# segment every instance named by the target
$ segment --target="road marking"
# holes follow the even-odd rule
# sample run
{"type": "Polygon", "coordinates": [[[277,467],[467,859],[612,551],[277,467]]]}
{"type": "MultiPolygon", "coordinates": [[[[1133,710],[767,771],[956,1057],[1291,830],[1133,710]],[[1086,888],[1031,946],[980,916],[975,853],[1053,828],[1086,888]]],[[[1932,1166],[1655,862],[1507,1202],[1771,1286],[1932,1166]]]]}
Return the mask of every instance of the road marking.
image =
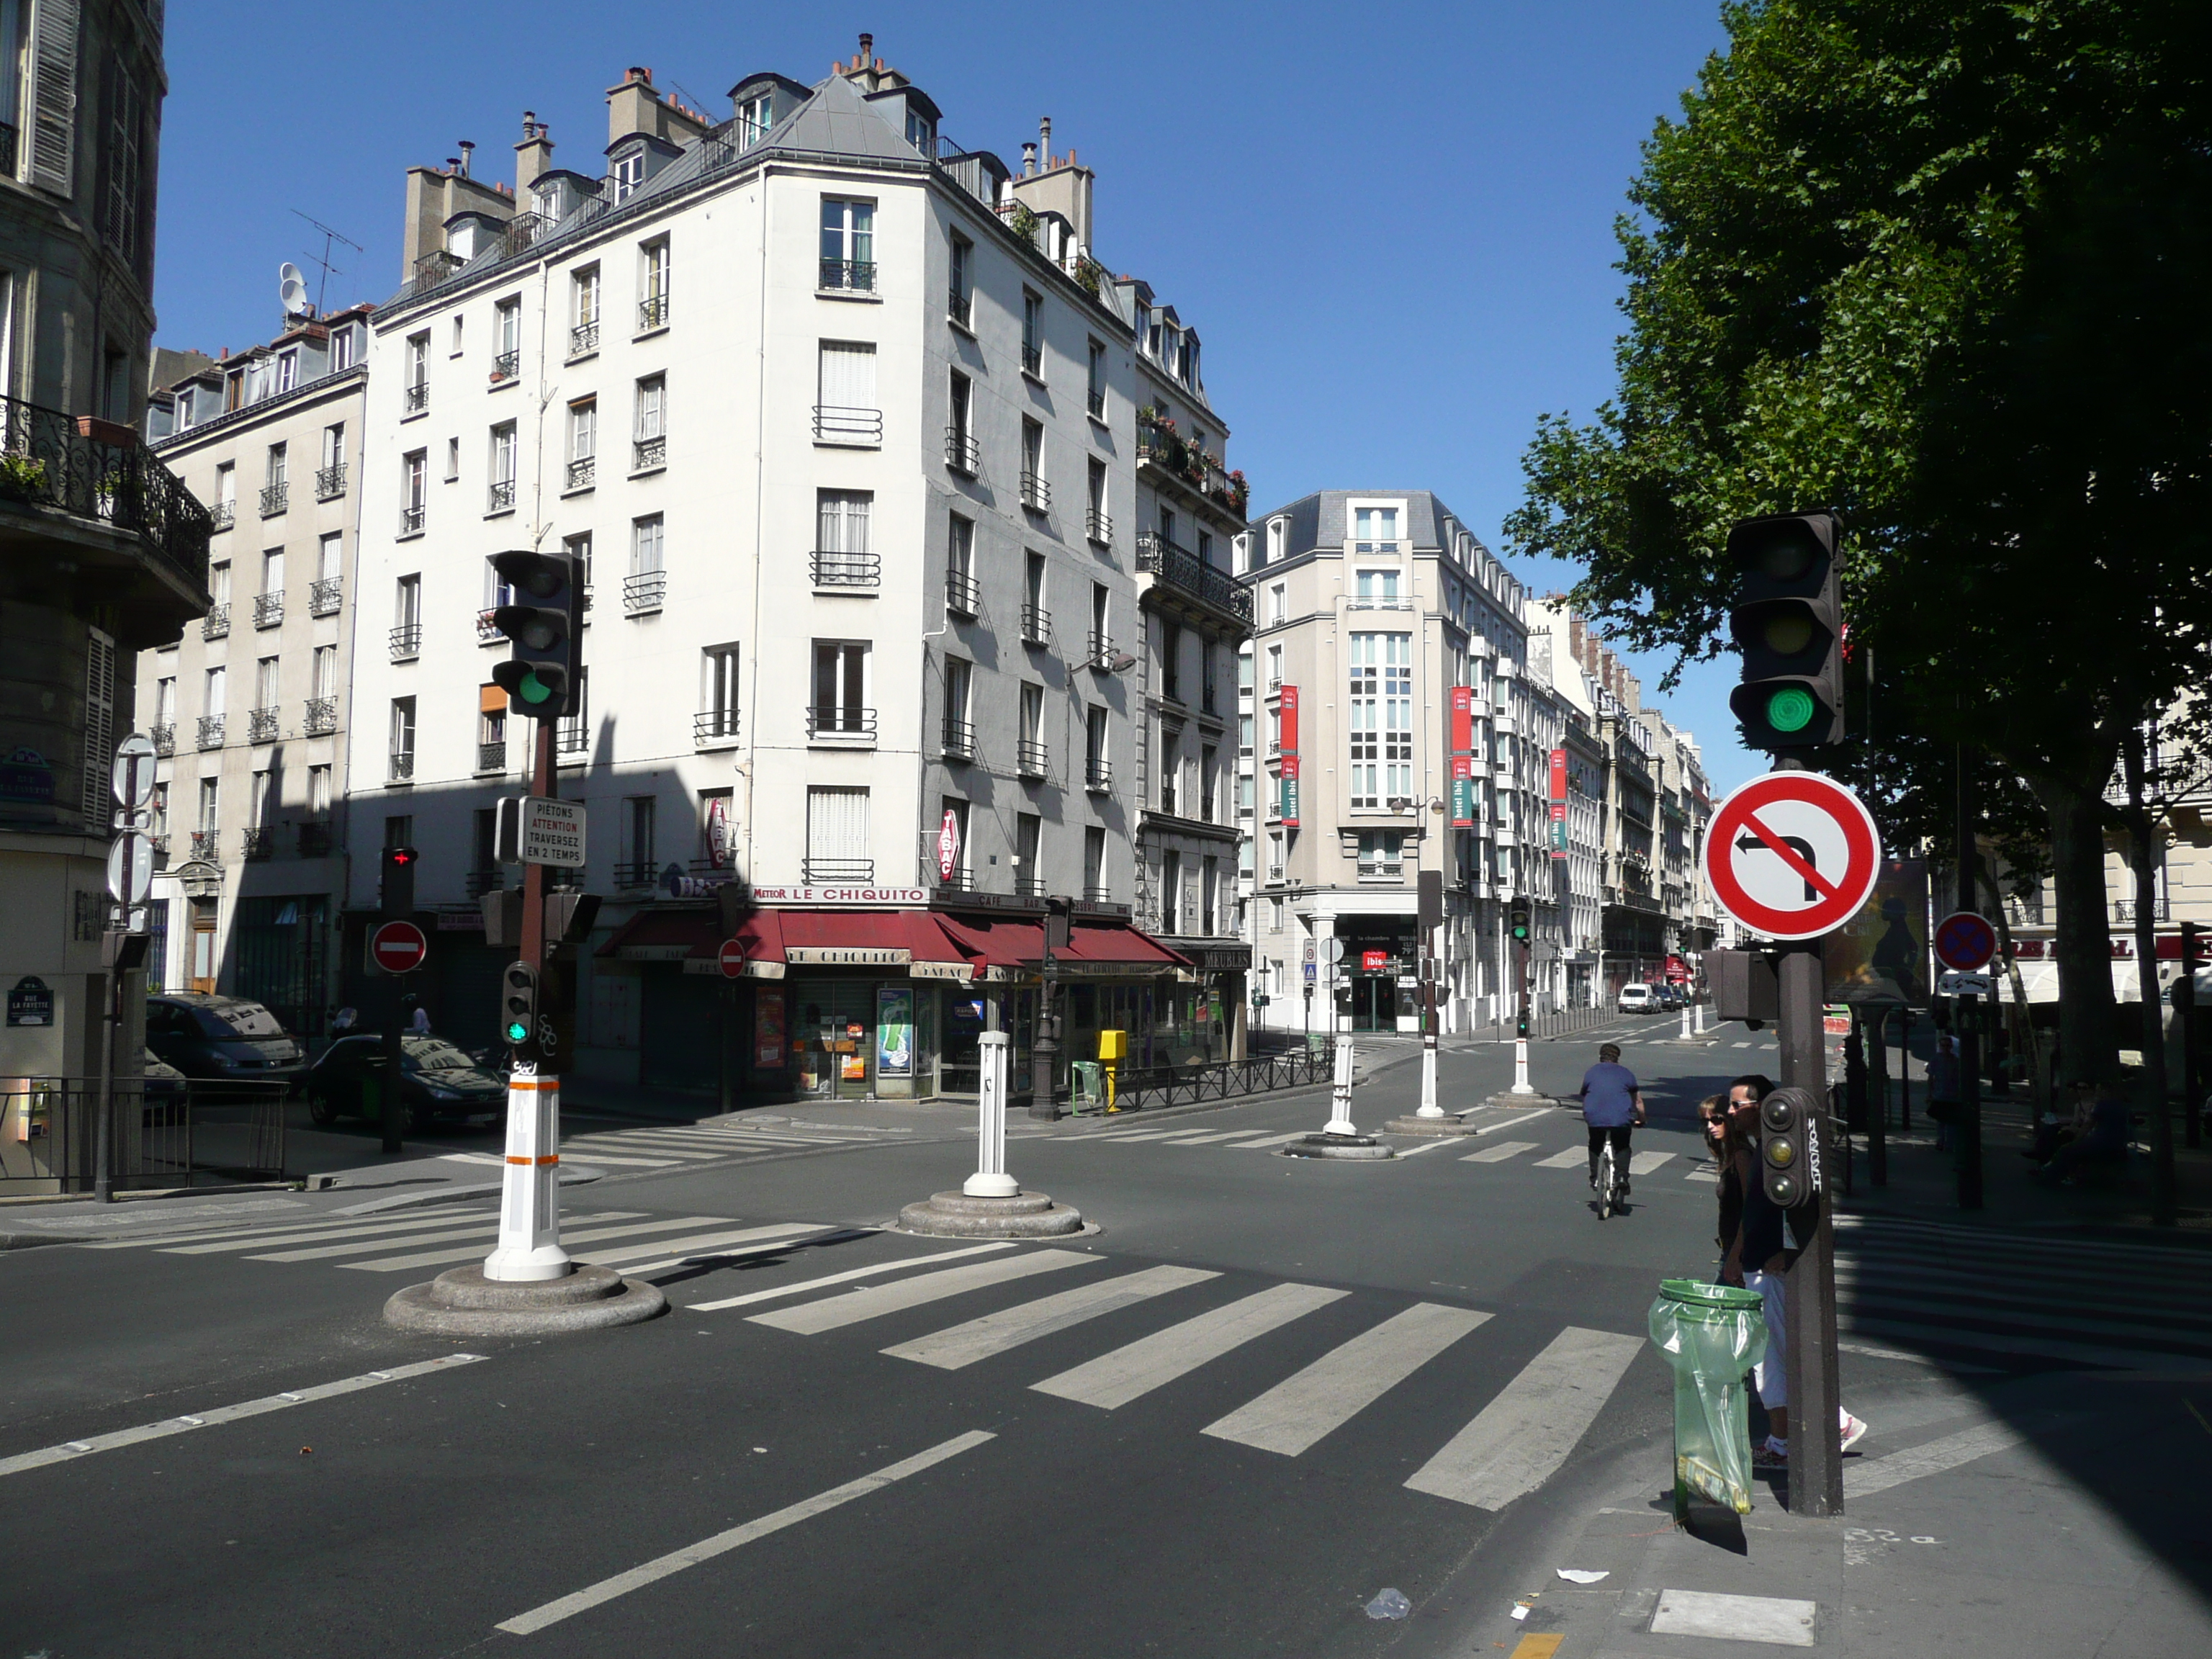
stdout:
{"type": "Polygon", "coordinates": [[[1817,1603],[1809,1601],[1688,1591],[1662,1589],[1650,1628],[1652,1633],[1765,1643],[1776,1645],[1814,1647],[1817,1603]]]}
{"type": "Polygon", "coordinates": [[[1493,1316],[1488,1313],[1419,1302],[1345,1343],[1244,1406],[1200,1431],[1206,1435],[1291,1456],[1297,1456],[1434,1357],[1493,1316]]]}
{"type": "Polygon", "coordinates": [[[1395,1157],[1399,1161],[1443,1149],[1461,1143],[1459,1137],[1437,1137],[1419,1145],[1398,1150],[1395,1157]]]}
{"type": "Polygon", "coordinates": [[[1864,1344],[1840,1341],[1836,1346],[1839,1351],[1881,1359],[1905,1362],[1928,1368],[1959,1373],[1996,1376],[2003,1374],[2000,1369],[1966,1364],[1956,1361],[1936,1359],[1903,1351],[1864,1344]]]}
{"type": "Polygon", "coordinates": [[[2031,1356],[2136,1370],[2161,1369],[2158,1362],[2188,1361],[2201,1366],[2204,1356],[2188,1348],[2120,1346],[1978,1333],[1954,1323],[1962,1309],[1947,1309],[1952,1322],[1938,1319],[1908,1321],[1846,1315],[1838,1317],[1839,1332],[1919,1341],[1934,1347],[2031,1356]]]}
{"type": "Polygon", "coordinates": [[[1533,1167],[1546,1168],[1571,1168],[1587,1165],[1589,1155],[1586,1148],[1570,1147],[1549,1158],[1537,1161],[1533,1167]]]}
{"type": "Polygon", "coordinates": [[[580,1613],[900,1481],[995,1438],[992,1432],[972,1430],[921,1453],[749,1522],[719,1534],[500,1623],[495,1629],[516,1635],[528,1635],[580,1613]]]}
{"type": "Polygon", "coordinates": [[[1477,1135],[1483,1135],[1521,1123],[1537,1117],[1547,1115],[1547,1109],[1539,1109],[1518,1113],[1514,1116],[1484,1125],[1476,1130],[1477,1135]]]}
{"type": "Polygon", "coordinates": [[[1220,1277],[1218,1272],[1175,1267],[1159,1267],[1053,1295],[882,1350],[884,1354],[954,1370],[1077,1324],[1167,1292],[1220,1277]]]}
{"type": "MultiPolygon", "coordinates": [[[[337,1264],[346,1269],[372,1272],[390,1272],[469,1261],[478,1257],[483,1233],[478,1232],[477,1243],[455,1249],[337,1264]]],[[[696,1216],[638,1225],[630,1222],[562,1233],[561,1242],[566,1247],[611,1238],[717,1223],[726,1223],[732,1218],[696,1216]]],[[[604,1217],[586,1216],[574,1218],[579,1221],[599,1220],[604,1217]]]]}
{"type": "MultiPolygon", "coordinates": [[[[293,1262],[370,1253],[392,1248],[476,1237],[497,1231],[498,1218],[497,1213],[485,1213],[471,1224],[447,1228],[443,1231],[411,1233],[331,1244],[305,1244],[301,1248],[252,1255],[247,1260],[293,1262]]],[[[646,1212],[615,1212],[578,1217],[575,1220],[620,1220],[646,1212]]]]}
{"type": "Polygon", "coordinates": [[[1462,1157],[1459,1161],[1483,1163],[1503,1162],[1538,1147],[1539,1143],[1518,1141],[1508,1141],[1495,1144],[1462,1157]]]}
{"type": "Polygon", "coordinates": [[[588,1252],[586,1259],[591,1263],[611,1266],[647,1258],[669,1255],[680,1261],[687,1253],[706,1252],[714,1246],[747,1243],[764,1240],[788,1240],[795,1237],[825,1231],[824,1224],[805,1223],[757,1226],[732,1231],[711,1232],[672,1240],[648,1241],[645,1243],[588,1252]]]}
{"type": "Polygon", "coordinates": [[[1295,1283],[1282,1283],[1155,1334],[1030,1386],[1037,1391],[1110,1410],[1135,1399],[1256,1338],[1347,1295],[1348,1291],[1295,1283]]]}
{"type": "Polygon", "coordinates": [[[1508,1659],[1554,1659],[1558,1650],[1564,1641],[1564,1634],[1559,1632],[1533,1632],[1520,1638],[1508,1659]]]}
{"type": "Polygon", "coordinates": [[[721,1299],[688,1304],[687,1311],[718,1310],[748,1305],[837,1285],[881,1273],[898,1272],[964,1257],[1002,1252],[1017,1247],[1012,1242],[999,1242],[966,1247],[899,1261],[850,1269],[813,1279],[721,1299]]]}
{"type": "Polygon", "coordinates": [[[1271,1148],[1306,1138],[1316,1132],[1309,1129],[1302,1129],[1286,1133],[1280,1133],[1241,1143],[1237,1149],[1243,1150],[1271,1148]]]}
{"type": "Polygon", "coordinates": [[[890,1285],[856,1290],[794,1308],[748,1316],[749,1321],[803,1334],[814,1334],[972,1291],[1048,1272],[1103,1262],[1104,1257],[1061,1249],[1046,1249],[999,1261],[945,1269],[890,1285]]]}
{"type": "Polygon", "coordinates": [[[1455,1437],[1404,1484],[1409,1488],[1476,1507],[1498,1510],[1550,1478],[1563,1464],[1595,1419],[1643,1344],[1640,1338],[1570,1326],[1563,1330],[1455,1437]]]}
{"type": "Polygon", "coordinates": [[[1690,1181],[1717,1183],[1720,1178],[1717,1171],[1711,1169],[1693,1169],[1685,1175],[1684,1179],[1690,1181]]]}
{"type": "Polygon", "coordinates": [[[265,1245],[415,1231],[453,1224],[456,1221],[496,1218],[497,1212],[470,1209],[416,1216],[409,1219],[348,1224],[341,1223],[226,1235],[214,1241],[166,1246],[160,1241],[130,1241],[134,1243],[154,1243],[164,1253],[196,1255],[249,1249],[265,1245]]]}
{"type": "Polygon", "coordinates": [[[354,1376],[117,1431],[0,1459],[0,1477],[103,1451],[254,1417],[289,1407],[478,1362],[489,1357],[462,1352],[354,1376]]]}
{"type": "Polygon", "coordinates": [[[1633,1176],[1647,1175],[1674,1159],[1676,1153],[1647,1151],[1632,1153],[1630,1164],[1630,1174],[1633,1176]]]}
{"type": "Polygon", "coordinates": [[[1159,1139],[1178,1136],[1189,1133],[1186,1128],[1146,1130],[1133,1133],[1094,1136],[1088,1138],[1122,1144],[1159,1139]]]}
{"type": "Polygon", "coordinates": [[[817,1231],[808,1236],[782,1238],[740,1248],[709,1249],[651,1261],[627,1263],[622,1270],[628,1276],[644,1277],[683,1267],[732,1262],[752,1255],[776,1254],[798,1246],[811,1247],[853,1241],[869,1236],[872,1228],[844,1228],[817,1231]]]}
{"type": "MultiPolygon", "coordinates": [[[[169,1245],[229,1240],[277,1239],[307,1236],[355,1219],[343,1212],[333,1211],[320,1216],[295,1217],[280,1223],[273,1218],[264,1218],[248,1225],[206,1226],[193,1231],[162,1233],[156,1236],[103,1240],[82,1246],[89,1249],[156,1249],[169,1245]]],[[[470,1217],[496,1212],[460,1208],[444,1208],[434,1213],[419,1215],[410,1221],[386,1223],[397,1226],[425,1226],[448,1224],[457,1216],[470,1217]]]]}
{"type": "Polygon", "coordinates": [[[1173,1144],[1183,1146],[1194,1146],[1236,1139],[1253,1132],[1249,1130],[1232,1130],[1224,1132],[1213,1132],[1177,1138],[1173,1144]]]}

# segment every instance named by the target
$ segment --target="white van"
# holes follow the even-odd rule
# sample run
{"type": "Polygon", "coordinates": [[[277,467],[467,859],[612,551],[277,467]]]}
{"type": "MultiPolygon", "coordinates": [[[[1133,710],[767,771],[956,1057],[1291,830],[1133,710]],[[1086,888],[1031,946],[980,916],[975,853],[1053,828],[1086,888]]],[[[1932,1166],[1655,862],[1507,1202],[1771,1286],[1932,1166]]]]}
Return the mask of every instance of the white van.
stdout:
{"type": "Polygon", "coordinates": [[[1649,1013],[1656,1011],[1658,1004],[1651,987],[1647,984],[1638,982],[1625,984],[1619,992],[1618,1010],[1620,1013],[1649,1013]]]}

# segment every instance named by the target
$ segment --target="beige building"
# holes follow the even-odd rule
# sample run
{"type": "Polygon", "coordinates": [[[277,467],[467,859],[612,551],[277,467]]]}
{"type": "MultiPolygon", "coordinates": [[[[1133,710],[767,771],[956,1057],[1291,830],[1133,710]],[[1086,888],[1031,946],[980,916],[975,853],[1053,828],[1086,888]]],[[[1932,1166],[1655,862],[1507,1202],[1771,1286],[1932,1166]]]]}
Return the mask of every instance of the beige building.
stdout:
{"type": "Polygon", "coordinates": [[[140,654],[137,726],[152,736],[160,758],[154,817],[158,855],[149,980],[155,987],[228,993],[265,1003],[296,1036],[322,1036],[337,994],[333,955],[348,853],[341,840],[354,641],[353,563],[357,546],[368,307],[359,307],[319,319],[301,313],[270,343],[227,357],[155,392],[147,430],[156,452],[214,514],[210,611],[179,641],[140,654]]]}

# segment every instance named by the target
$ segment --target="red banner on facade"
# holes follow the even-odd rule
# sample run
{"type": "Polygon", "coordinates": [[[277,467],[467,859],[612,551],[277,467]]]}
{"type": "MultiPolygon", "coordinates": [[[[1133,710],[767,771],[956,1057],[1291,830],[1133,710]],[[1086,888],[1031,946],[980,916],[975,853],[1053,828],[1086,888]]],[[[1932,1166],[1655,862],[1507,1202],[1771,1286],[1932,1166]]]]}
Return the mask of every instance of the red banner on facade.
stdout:
{"type": "Polygon", "coordinates": [[[1299,705],[1298,689],[1294,685],[1285,684],[1280,688],[1279,706],[1280,723],[1280,750],[1286,757],[1298,752],[1298,720],[1299,705]]]}
{"type": "Polygon", "coordinates": [[[1466,755],[1455,755],[1450,757],[1450,782],[1451,823],[1453,828],[1472,828],[1475,821],[1474,779],[1472,757],[1466,755]]]}
{"type": "Polygon", "coordinates": [[[1474,694],[1471,687],[1455,686],[1450,690],[1450,750],[1455,755],[1471,754],[1474,747],[1472,705],[1474,694]]]}
{"type": "Polygon", "coordinates": [[[1564,748],[1553,749],[1549,754],[1550,778],[1550,801],[1556,803],[1564,802],[1567,797],[1567,781],[1566,752],[1564,748]]]}

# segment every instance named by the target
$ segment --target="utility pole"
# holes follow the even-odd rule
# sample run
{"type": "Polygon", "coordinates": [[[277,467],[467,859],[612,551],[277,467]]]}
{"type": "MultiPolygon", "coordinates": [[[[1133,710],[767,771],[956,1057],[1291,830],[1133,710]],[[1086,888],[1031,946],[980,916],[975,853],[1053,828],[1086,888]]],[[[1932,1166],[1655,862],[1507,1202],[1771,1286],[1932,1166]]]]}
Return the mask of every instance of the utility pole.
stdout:
{"type": "Polygon", "coordinates": [[[1048,897],[1042,933],[1040,1004],[1032,1048],[1033,1077],[1029,1110],[1030,1118],[1050,1121],[1057,1119],[1056,1077],[1060,1049],[1055,951],[1069,948],[1072,901],[1060,897],[1048,897]]]}
{"type": "Polygon", "coordinates": [[[2201,1103],[2198,1090],[2198,1040],[2195,1018],[2196,1002],[2195,976],[2203,961],[2203,926],[2192,921],[2182,923],[2182,972],[2173,988],[2173,1006],[2181,1032],[2181,1078],[2186,1146],[2198,1148],[2202,1140],[2201,1103]]]}
{"type": "Polygon", "coordinates": [[[1509,912],[1509,933],[1514,951],[1516,997],[1515,1079],[1510,1092],[1519,1097],[1535,1093],[1529,1078],[1530,988],[1529,975],[1534,908],[1527,896],[1512,899],[1509,912]]]}
{"type": "Polygon", "coordinates": [[[1790,1507],[1793,1514],[1826,1517],[1844,1514],[1833,1252],[1832,1207],[1824,1172],[1829,1135],[1823,1014],[1826,983],[1818,939],[1785,945],[1779,960],[1778,1040],[1782,1086],[1803,1090],[1816,1103],[1804,1127],[1808,1185],[1806,1204],[1790,1212],[1790,1224],[1799,1242],[1799,1254],[1785,1272],[1786,1368],[1791,1416],[1790,1507]]]}
{"type": "Polygon", "coordinates": [[[1436,933],[1443,920],[1443,880],[1442,870],[1422,869],[1417,872],[1417,927],[1419,930],[1419,969],[1423,1000],[1423,1037],[1419,1103],[1415,1116],[1425,1119],[1441,1119],[1445,1115],[1437,1100],[1437,1028],[1435,990],[1436,933]]]}
{"type": "MultiPolygon", "coordinates": [[[[1955,1021],[1960,1090],[1957,1158],[1957,1200],[1962,1210],[1979,1211],[1984,1206],[1983,1155],[1978,1062],[1979,998],[1970,992],[1960,997],[1955,1021]]],[[[1972,752],[1963,743],[1957,747],[1957,909],[1972,912],[1975,908],[1976,822],[1972,752]]]]}
{"type": "MultiPolygon", "coordinates": [[[[405,1108],[403,1092],[404,981],[399,975],[389,975],[380,1046],[379,1103],[382,1153],[389,1155],[401,1152],[405,1126],[405,1108]]],[[[412,846],[386,847],[381,853],[380,914],[389,921],[410,921],[413,914],[416,866],[419,856],[412,846]]]]}

